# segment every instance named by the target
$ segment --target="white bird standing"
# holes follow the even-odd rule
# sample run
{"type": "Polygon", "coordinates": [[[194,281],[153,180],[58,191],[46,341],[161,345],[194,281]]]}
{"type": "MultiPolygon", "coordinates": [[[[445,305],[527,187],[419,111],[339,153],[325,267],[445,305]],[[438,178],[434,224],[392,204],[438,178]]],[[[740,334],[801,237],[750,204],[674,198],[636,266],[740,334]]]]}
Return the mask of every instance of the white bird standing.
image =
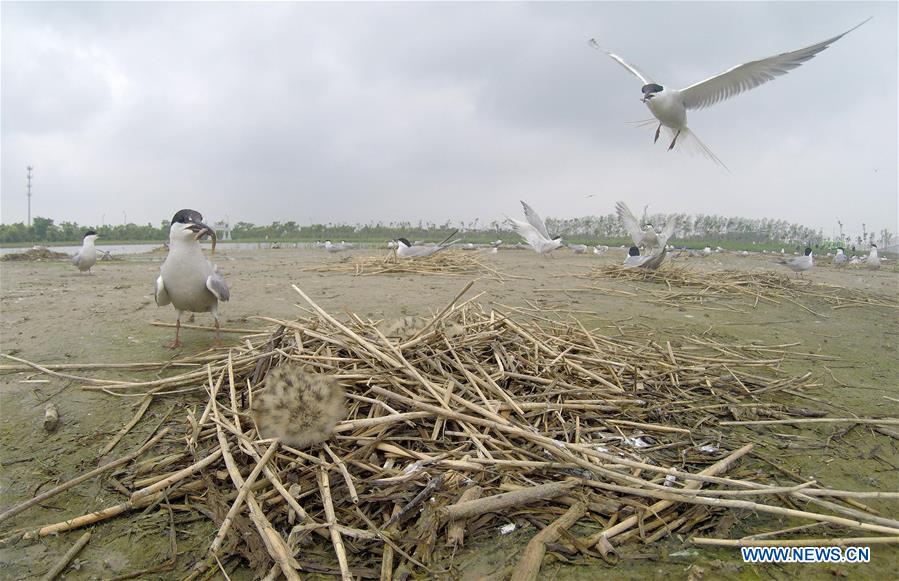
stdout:
{"type": "Polygon", "coordinates": [[[842,267],[846,266],[849,260],[845,253],[843,247],[838,247],[835,255],[833,259],[833,263],[838,267],[842,267]]]}
{"type": "Polygon", "coordinates": [[[214,251],[216,238],[215,231],[204,223],[201,213],[186,208],[176,213],[172,220],[170,228],[170,248],[156,281],[155,298],[158,306],[172,304],[177,312],[175,340],[167,347],[174,348],[181,346],[179,337],[181,318],[184,311],[197,312],[211,312],[214,318],[216,331],[216,342],[219,341],[220,322],[218,312],[218,301],[229,301],[230,293],[227,285],[214,264],[207,260],[203,254],[198,240],[207,234],[212,238],[214,251]]]}
{"type": "Polygon", "coordinates": [[[879,257],[877,248],[876,244],[871,244],[871,249],[866,261],[868,268],[876,270],[881,267],[881,261],[879,257]]]}
{"type": "Polygon", "coordinates": [[[592,47],[604,52],[643,82],[642,99],[659,124],[656,130],[654,143],[658,140],[661,128],[665,127],[675,134],[667,150],[673,149],[678,138],[682,133],[687,137],[692,135],[704,155],[722,166],[726,167],[687,127],[687,110],[705,108],[759,86],[800,66],[844,36],[867,22],[870,18],[843,33],[807,47],[748,62],[731,68],[719,74],[678,90],[654,82],[651,77],[616,54],[602,48],[594,39],[589,40],[592,47]]]}
{"type": "Polygon", "coordinates": [[[572,244],[567,246],[576,254],[585,254],[588,248],[586,245],[580,244],[572,244]]]}
{"type": "Polygon", "coordinates": [[[560,236],[553,237],[549,235],[544,222],[536,212],[525,202],[521,200],[527,222],[523,222],[507,217],[508,223],[509,221],[515,230],[527,243],[531,249],[540,254],[546,255],[564,245],[560,236]]]}
{"type": "Polygon", "coordinates": [[[652,224],[646,223],[642,229],[635,216],[623,202],[620,201],[616,203],[616,211],[626,230],[637,247],[642,247],[649,250],[665,247],[668,240],[673,234],[676,227],[676,220],[670,219],[661,232],[656,232],[652,224]]]}
{"type": "Polygon", "coordinates": [[[663,247],[659,253],[643,256],[640,255],[640,249],[636,246],[631,246],[628,251],[628,255],[623,263],[626,268],[644,268],[654,270],[661,266],[667,254],[667,249],[663,247]]]}
{"type": "Polygon", "coordinates": [[[397,239],[396,254],[398,258],[421,258],[431,256],[447,248],[456,242],[456,240],[451,240],[459,230],[455,230],[437,245],[411,244],[408,239],[402,237],[397,239]]]}
{"type": "Polygon", "coordinates": [[[77,267],[81,273],[87,271],[91,275],[90,269],[97,263],[97,252],[94,243],[99,236],[94,230],[89,230],[84,234],[82,248],[73,257],[71,261],[73,265],[77,267]]]}
{"type": "Polygon", "coordinates": [[[602,245],[604,246],[594,246],[593,251],[594,255],[601,255],[605,253],[608,249],[608,246],[602,245]]]}
{"type": "Polygon", "coordinates": [[[778,262],[797,273],[797,276],[801,277],[803,271],[811,269],[814,265],[811,247],[806,247],[803,256],[801,256],[787,260],[782,260],[778,262]]]}

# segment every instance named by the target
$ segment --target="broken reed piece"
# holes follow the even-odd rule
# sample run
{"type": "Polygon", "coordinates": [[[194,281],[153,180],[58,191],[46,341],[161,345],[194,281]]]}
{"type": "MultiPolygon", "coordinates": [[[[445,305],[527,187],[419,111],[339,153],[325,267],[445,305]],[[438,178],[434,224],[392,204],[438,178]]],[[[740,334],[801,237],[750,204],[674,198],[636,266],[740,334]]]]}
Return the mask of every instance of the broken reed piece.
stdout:
{"type": "Polygon", "coordinates": [[[463,502],[448,506],[439,511],[440,516],[449,521],[457,520],[492,512],[497,512],[511,507],[525,505],[565,495],[581,483],[576,478],[563,481],[549,483],[463,502]]]}
{"type": "Polygon", "coordinates": [[[587,511],[587,505],[583,502],[579,502],[569,508],[565,514],[550,524],[534,536],[528,543],[521,558],[512,572],[511,581],[535,581],[538,577],[544,556],[546,552],[546,545],[558,540],[563,531],[574,525],[587,511]]]}
{"type": "Polygon", "coordinates": [[[48,402],[45,407],[44,413],[43,426],[44,430],[50,433],[54,432],[58,428],[59,422],[59,413],[56,405],[52,402],[48,402]]]}
{"type": "Polygon", "coordinates": [[[42,577],[40,581],[53,581],[67,568],[69,564],[86,545],[92,536],[90,530],[81,536],[76,542],[51,569],[51,570],[42,577]]]}
{"type": "MultiPolygon", "coordinates": [[[[450,522],[447,534],[447,545],[453,548],[454,551],[464,545],[465,523],[463,519],[459,519],[450,522]]],[[[482,488],[476,484],[466,489],[456,504],[461,504],[478,499],[482,492],[482,488]]]]}

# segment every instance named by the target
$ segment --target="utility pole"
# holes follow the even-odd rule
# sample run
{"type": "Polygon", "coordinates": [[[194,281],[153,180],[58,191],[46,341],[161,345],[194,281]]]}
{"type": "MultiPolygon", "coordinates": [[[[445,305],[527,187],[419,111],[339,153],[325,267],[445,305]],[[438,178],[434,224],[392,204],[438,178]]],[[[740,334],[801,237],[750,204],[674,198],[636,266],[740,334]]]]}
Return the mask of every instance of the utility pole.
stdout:
{"type": "Polygon", "coordinates": [[[28,206],[27,215],[27,223],[28,227],[31,227],[31,210],[30,205],[32,194],[31,190],[31,186],[33,166],[28,165],[27,168],[27,208],[28,206]]]}

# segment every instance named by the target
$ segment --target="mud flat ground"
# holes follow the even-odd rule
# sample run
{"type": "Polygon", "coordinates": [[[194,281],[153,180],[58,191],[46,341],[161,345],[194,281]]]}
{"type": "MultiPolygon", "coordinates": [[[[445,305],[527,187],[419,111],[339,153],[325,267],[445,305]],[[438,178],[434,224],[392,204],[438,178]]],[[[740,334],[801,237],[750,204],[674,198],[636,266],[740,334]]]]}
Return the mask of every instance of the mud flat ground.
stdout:
{"type": "MultiPolygon", "coordinates": [[[[787,369],[798,374],[810,371],[825,384],[808,399],[783,401],[826,411],[833,417],[899,416],[899,311],[878,307],[836,309],[812,296],[801,301],[815,313],[789,303],[740,306],[740,310],[664,306],[641,299],[637,282],[604,280],[601,287],[635,294],[560,291],[585,286],[575,275],[623,260],[623,250],[615,249],[600,257],[560,252],[551,260],[526,251],[505,251],[480,258],[501,272],[524,277],[503,282],[487,277],[478,280],[470,293],[483,292],[481,304],[569,309],[586,323],[638,321],[668,337],[708,333],[723,342],[801,343],[794,349],[838,358],[785,362],[787,369]]],[[[162,362],[212,348],[212,332],[190,329],[182,331],[183,348],[173,353],[162,345],[173,337],[173,329],[149,325],[150,321],[175,322],[172,307],[156,308],[151,290],[164,254],[145,254],[97,264],[93,276],[80,275],[66,261],[4,262],[0,268],[0,337],[3,352],[38,364],[162,362]]],[[[134,449],[157,424],[172,418],[182,421],[187,407],[197,405],[197,396],[156,398],[141,423],[101,462],[97,453],[134,414],[138,398],[121,398],[82,389],[77,381],[29,372],[0,372],[0,511],[134,449]],[[60,409],[61,427],[49,436],[42,428],[43,408],[51,400],[60,409]]],[[[216,254],[216,262],[231,287],[232,300],[221,307],[225,328],[267,329],[255,316],[294,318],[298,313],[294,283],[337,318],[349,311],[370,319],[435,314],[475,276],[401,275],[354,276],[350,274],[303,272],[304,268],[342,259],[318,250],[240,250],[216,254]]],[[[693,547],[676,534],[664,542],[642,547],[615,566],[565,567],[554,563],[543,568],[546,578],[572,579],[719,578],[893,578],[899,563],[899,547],[873,546],[870,565],[751,565],[742,563],[738,550],[693,547]]],[[[755,430],[768,441],[767,452],[794,473],[829,487],[856,490],[899,491],[899,441],[863,426],[817,425],[806,428],[784,425],[755,430]]],[[[129,514],[93,527],[93,537],[66,578],[110,578],[153,567],[170,558],[169,511],[157,510],[129,514]]],[[[85,482],[0,525],[0,536],[81,515],[126,500],[108,478],[85,482]]],[[[525,527],[507,536],[489,534],[469,540],[459,562],[463,576],[474,579],[492,576],[514,561],[535,530],[525,527]]],[[[75,531],[37,541],[0,547],[0,579],[24,579],[42,576],[82,533],[75,531]]],[[[899,295],[899,275],[892,266],[878,271],[838,270],[823,264],[806,275],[807,279],[895,298],[899,295]]],[[[140,578],[180,579],[204,552],[216,530],[207,520],[177,521],[178,558],[174,570],[140,578]]],[[[769,255],[738,256],[724,253],[679,262],[706,271],[729,269],[780,269],[769,255]]],[[[728,534],[732,538],[796,524],[745,511],[728,534]]],[[[896,518],[896,502],[867,502],[885,516],[896,518]]],[[[107,373],[106,377],[146,380],[155,377],[147,372],[107,373]]],[[[251,579],[251,573],[239,567],[229,572],[234,579],[251,579]]],[[[225,334],[225,347],[240,341],[240,334],[225,334]]],[[[212,325],[210,315],[196,315],[197,325],[212,325]]],[[[371,256],[377,252],[359,249],[348,255],[371,256]]]]}

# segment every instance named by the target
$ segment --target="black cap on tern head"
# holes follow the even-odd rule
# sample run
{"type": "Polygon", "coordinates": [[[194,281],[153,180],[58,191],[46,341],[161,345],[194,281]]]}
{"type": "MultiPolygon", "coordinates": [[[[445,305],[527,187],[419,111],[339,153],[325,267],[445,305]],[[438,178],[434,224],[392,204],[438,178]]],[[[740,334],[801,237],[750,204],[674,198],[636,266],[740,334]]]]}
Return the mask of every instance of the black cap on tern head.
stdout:
{"type": "Polygon", "coordinates": [[[193,223],[203,223],[203,216],[197,211],[190,209],[182,209],[176,213],[172,219],[171,224],[178,223],[186,224],[193,223]]]}
{"type": "Polygon", "coordinates": [[[90,235],[97,235],[97,232],[93,230],[89,230],[84,233],[83,238],[84,238],[90,235]]]}
{"type": "Polygon", "coordinates": [[[636,246],[631,246],[628,252],[629,256],[640,256],[640,252],[638,247],[636,246]]]}
{"type": "Polygon", "coordinates": [[[664,89],[661,85],[654,83],[650,83],[642,86],[642,92],[645,96],[647,94],[660,92],[664,89]]]}
{"type": "Polygon", "coordinates": [[[413,246],[412,245],[408,239],[401,237],[397,239],[397,240],[405,245],[405,246],[409,247],[413,246]]]}
{"type": "Polygon", "coordinates": [[[873,243],[871,243],[871,245],[873,248],[877,248],[877,245],[873,243]]]}
{"type": "Polygon", "coordinates": [[[812,250],[810,247],[806,247],[804,253],[807,257],[808,256],[812,254],[812,250]]]}

